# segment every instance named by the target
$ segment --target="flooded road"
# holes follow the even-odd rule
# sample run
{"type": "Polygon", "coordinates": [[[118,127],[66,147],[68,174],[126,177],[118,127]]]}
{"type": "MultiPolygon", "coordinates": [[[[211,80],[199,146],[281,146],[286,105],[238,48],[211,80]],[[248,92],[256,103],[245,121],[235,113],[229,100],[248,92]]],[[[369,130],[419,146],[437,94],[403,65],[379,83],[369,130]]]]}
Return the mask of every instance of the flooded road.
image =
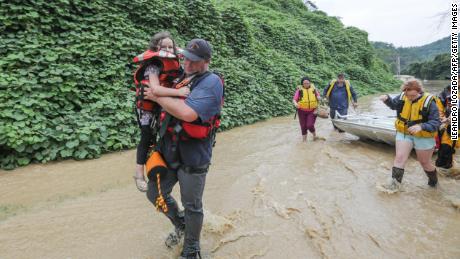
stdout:
{"type": "MultiPolygon", "coordinates": [[[[413,157],[409,160],[403,182],[404,192],[390,195],[377,191],[376,184],[389,179],[395,147],[371,142],[362,142],[352,135],[333,132],[330,120],[317,119],[317,133],[326,140],[302,143],[298,121],[289,116],[269,120],[218,134],[212,166],[208,175],[204,197],[205,215],[202,237],[202,249],[209,258],[441,258],[460,258],[460,181],[440,176],[438,189],[429,188],[425,174],[413,157]]],[[[69,161],[30,166],[7,172],[0,171],[0,258],[177,258],[180,249],[168,250],[163,243],[164,239],[172,228],[166,218],[156,212],[144,195],[136,190],[132,178],[136,151],[108,154],[97,160],[83,161],[69,161]]],[[[361,110],[384,115],[393,113],[372,96],[360,99],[361,110]]],[[[438,83],[427,89],[434,93],[442,83],[438,83]]],[[[177,187],[174,191],[175,197],[179,197],[177,187]]]]}

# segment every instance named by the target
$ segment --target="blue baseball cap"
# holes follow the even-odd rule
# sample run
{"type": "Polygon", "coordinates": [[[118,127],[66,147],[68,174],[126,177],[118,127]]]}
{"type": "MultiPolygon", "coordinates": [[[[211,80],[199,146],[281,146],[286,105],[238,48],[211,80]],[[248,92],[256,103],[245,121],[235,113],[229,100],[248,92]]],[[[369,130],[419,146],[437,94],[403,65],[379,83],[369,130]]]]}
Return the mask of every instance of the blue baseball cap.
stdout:
{"type": "Polygon", "coordinates": [[[188,59],[192,61],[210,60],[211,58],[212,52],[212,48],[211,46],[206,40],[202,39],[192,39],[187,45],[185,49],[182,54],[188,59]]]}

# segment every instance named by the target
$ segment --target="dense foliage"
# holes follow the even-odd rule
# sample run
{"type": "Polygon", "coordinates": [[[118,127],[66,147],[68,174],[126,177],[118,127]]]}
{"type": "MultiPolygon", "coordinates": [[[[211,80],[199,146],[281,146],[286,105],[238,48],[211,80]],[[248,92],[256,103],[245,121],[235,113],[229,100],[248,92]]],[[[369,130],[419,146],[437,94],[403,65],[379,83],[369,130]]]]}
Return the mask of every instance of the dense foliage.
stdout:
{"type": "Polygon", "coordinates": [[[398,84],[380,60],[376,58],[365,32],[353,27],[344,28],[341,22],[320,12],[311,12],[298,0],[279,1],[273,0],[251,1],[247,0],[231,1],[180,0],[174,1],[158,0],[151,2],[141,0],[95,1],[79,0],[34,1],[12,0],[0,0],[0,140],[0,165],[7,169],[33,162],[43,162],[67,158],[82,159],[99,157],[101,153],[135,147],[139,135],[133,114],[133,93],[128,90],[132,85],[132,57],[144,50],[151,35],[160,30],[170,30],[181,47],[191,38],[200,37],[208,40],[215,46],[212,68],[225,74],[227,87],[226,104],[223,114],[223,128],[227,129],[267,118],[291,113],[293,109],[290,100],[301,76],[308,75],[317,86],[323,87],[340,71],[346,72],[359,93],[366,94],[389,89],[398,84]]]}
{"type": "Polygon", "coordinates": [[[409,74],[421,79],[434,80],[443,80],[450,77],[450,57],[451,59],[449,52],[444,54],[440,54],[433,59],[435,60],[418,63],[414,63],[410,64],[408,68],[402,74],[409,74]]]}
{"type": "Polygon", "coordinates": [[[372,42],[372,44],[376,50],[377,56],[383,60],[389,66],[391,71],[395,74],[397,73],[397,68],[396,61],[398,54],[400,57],[400,65],[401,71],[406,70],[410,64],[418,62],[422,62],[432,60],[436,56],[443,53],[450,53],[450,36],[444,38],[428,44],[422,46],[416,47],[403,47],[395,48],[392,44],[381,42],[372,42]]]}

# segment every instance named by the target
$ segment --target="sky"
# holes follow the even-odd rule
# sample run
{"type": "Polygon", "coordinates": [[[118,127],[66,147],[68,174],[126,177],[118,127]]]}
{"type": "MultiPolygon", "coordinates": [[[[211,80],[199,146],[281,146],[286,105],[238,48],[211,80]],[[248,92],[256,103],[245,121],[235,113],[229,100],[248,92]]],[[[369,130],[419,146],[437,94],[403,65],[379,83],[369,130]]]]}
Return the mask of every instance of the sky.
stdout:
{"type": "Polygon", "coordinates": [[[452,0],[382,0],[378,1],[372,0],[313,0],[319,9],[331,16],[339,16],[344,25],[357,27],[368,32],[370,41],[380,41],[391,43],[396,47],[402,47],[419,46],[427,44],[450,35],[450,11],[443,21],[441,14],[449,11],[451,6],[452,0]]]}

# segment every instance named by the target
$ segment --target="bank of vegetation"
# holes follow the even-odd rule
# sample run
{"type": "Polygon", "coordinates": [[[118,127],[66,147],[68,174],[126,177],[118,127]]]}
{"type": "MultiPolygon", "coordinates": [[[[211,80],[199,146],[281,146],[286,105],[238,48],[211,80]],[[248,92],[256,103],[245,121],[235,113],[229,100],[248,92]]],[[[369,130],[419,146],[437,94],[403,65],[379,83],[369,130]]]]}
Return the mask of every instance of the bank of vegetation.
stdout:
{"type": "Polygon", "coordinates": [[[301,76],[308,75],[320,89],[340,71],[346,72],[360,95],[391,89],[398,84],[381,60],[377,58],[365,32],[353,27],[344,27],[340,21],[319,11],[309,11],[300,0],[220,1],[157,0],[152,3],[141,0],[128,0],[110,1],[104,0],[10,1],[0,0],[0,148],[0,168],[9,169],[31,163],[71,158],[78,159],[96,158],[105,152],[134,148],[139,136],[133,113],[133,93],[128,90],[132,85],[132,57],[144,50],[151,35],[161,30],[170,30],[181,47],[190,39],[198,37],[208,39],[215,46],[212,68],[223,73],[226,79],[226,103],[223,112],[223,130],[294,112],[290,100],[301,76]]]}

